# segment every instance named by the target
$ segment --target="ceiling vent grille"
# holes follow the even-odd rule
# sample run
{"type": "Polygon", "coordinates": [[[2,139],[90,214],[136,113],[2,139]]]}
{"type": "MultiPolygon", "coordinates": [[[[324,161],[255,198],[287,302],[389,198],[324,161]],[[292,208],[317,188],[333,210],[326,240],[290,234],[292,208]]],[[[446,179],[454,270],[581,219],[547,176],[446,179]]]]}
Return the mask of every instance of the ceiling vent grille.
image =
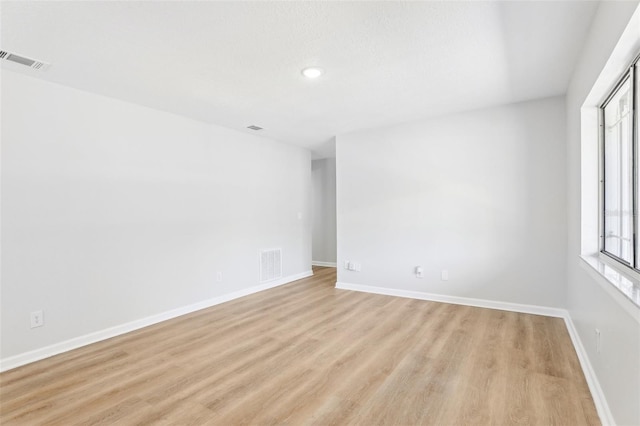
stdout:
{"type": "Polygon", "coordinates": [[[281,248],[265,250],[260,250],[260,282],[265,282],[274,280],[282,277],[282,261],[281,248]]]}
{"type": "Polygon", "coordinates": [[[33,69],[43,71],[49,68],[50,64],[45,62],[36,60],[20,55],[11,52],[0,50],[0,59],[2,60],[9,61],[23,65],[27,66],[33,69]]]}
{"type": "Polygon", "coordinates": [[[252,125],[251,125],[247,127],[248,129],[255,130],[255,131],[262,130],[263,128],[258,126],[252,125]]]}

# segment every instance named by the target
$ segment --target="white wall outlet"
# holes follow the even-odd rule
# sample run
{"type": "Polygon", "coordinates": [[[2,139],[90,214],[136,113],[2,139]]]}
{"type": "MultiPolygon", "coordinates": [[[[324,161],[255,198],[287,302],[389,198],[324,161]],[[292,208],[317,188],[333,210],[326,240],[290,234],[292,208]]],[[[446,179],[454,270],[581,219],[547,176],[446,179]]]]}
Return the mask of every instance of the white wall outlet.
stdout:
{"type": "Polygon", "coordinates": [[[449,279],[449,274],[448,270],[444,269],[446,270],[442,270],[441,275],[441,280],[444,281],[448,281],[449,279]]]}
{"type": "Polygon", "coordinates": [[[43,311],[41,310],[37,311],[34,311],[30,313],[30,318],[31,328],[35,328],[40,327],[44,325],[44,322],[43,311]]]}
{"type": "Polygon", "coordinates": [[[344,268],[350,271],[354,271],[359,272],[361,269],[361,264],[357,262],[349,261],[345,261],[344,264],[344,268]]]}
{"type": "Polygon", "coordinates": [[[596,328],[595,330],[596,348],[597,353],[600,353],[601,351],[601,334],[600,330],[596,328]]]}
{"type": "Polygon", "coordinates": [[[218,282],[222,282],[223,278],[223,273],[221,271],[217,271],[216,274],[216,281],[218,282]]]}
{"type": "Polygon", "coordinates": [[[415,269],[415,274],[417,278],[423,278],[424,276],[424,271],[422,267],[421,266],[417,266],[415,269]]]}

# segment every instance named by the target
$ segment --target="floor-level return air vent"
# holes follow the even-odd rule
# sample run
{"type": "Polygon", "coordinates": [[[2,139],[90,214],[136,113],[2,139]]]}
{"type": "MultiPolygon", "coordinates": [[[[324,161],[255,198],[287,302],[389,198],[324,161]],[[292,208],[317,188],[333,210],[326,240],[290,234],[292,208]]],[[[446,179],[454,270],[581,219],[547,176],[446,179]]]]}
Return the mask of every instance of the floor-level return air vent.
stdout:
{"type": "Polygon", "coordinates": [[[8,51],[0,50],[0,59],[3,60],[13,62],[30,67],[30,68],[43,71],[49,68],[50,64],[13,53],[8,51]]]}
{"type": "Polygon", "coordinates": [[[281,249],[277,247],[277,249],[261,250],[259,254],[260,258],[260,282],[267,282],[282,277],[282,260],[281,249]]]}

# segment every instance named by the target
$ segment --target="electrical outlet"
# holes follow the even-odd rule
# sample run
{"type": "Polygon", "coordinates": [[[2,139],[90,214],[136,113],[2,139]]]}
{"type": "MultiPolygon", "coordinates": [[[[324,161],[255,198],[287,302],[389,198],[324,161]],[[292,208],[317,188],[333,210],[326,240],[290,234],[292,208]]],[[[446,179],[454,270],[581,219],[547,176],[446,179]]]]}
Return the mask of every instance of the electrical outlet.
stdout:
{"type": "Polygon", "coordinates": [[[216,274],[216,281],[218,282],[222,282],[223,278],[223,273],[221,271],[217,271],[216,274]]]}
{"type": "Polygon", "coordinates": [[[596,328],[595,330],[596,348],[597,353],[601,353],[601,334],[600,330],[596,328]]]}
{"type": "Polygon", "coordinates": [[[442,270],[441,275],[441,280],[444,281],[448,281],[449,279],[449,274],[448,270],[444,269],[446,270],[442,270]]]}
{"type": "Polygon", "coordinates": [[[34,311],[30,313],[30,318],[31,328],[35,328],[40,327],[44,325],[44,322],[43,311],[41,310],[37,311],[34,311]]]}
{"type": "Polygon", "coordinates": [[[422,267],[421,266],[417,266],[415,269],[415,272],[416,278],[423,278],[424,276],[424,271],[422,267]]]}
{"type": "Polygon", "coordinates": [[[350,271],[360,272],[361,270],[361,264],[357,262],[349,261],[350,262],[345,262],[345,268],[350,271]]]}

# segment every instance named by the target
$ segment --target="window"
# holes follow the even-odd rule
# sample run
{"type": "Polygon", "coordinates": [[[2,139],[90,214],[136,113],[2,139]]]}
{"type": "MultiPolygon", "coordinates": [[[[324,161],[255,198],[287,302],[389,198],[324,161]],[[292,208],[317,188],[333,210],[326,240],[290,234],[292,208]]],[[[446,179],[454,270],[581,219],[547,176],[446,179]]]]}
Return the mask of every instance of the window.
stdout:
{"type": "Polygon", "coordinates": [[[601,146],[601,163],[602,167],[601,190],[602,211],[601,216],[601,252],[636,270],[640,269],[639,255],[638,214],[640,199],[640,184],[637,173],[640,169],[640,148],[638,142],[638,104],[640,80],[638,69],[638,57],[633,64],[610,93],[600,108],[601,146]]]}

